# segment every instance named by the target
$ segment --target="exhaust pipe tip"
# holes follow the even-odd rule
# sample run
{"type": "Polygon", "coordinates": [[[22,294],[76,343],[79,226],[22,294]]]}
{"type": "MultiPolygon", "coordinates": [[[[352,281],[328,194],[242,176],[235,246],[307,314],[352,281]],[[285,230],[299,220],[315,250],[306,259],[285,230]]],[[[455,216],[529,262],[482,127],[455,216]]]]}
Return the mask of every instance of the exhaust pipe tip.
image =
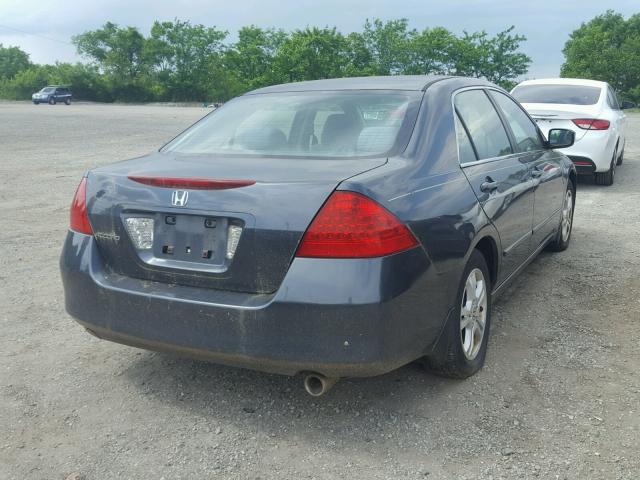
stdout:
{"type": "Polygon", "coordinates": [[[321,396],[327,392],[337,381],[337,378],[333,378],[325,377],[324,375],[315,373],[305,374],[303,382],[304,386],[307,393],[312,396],[317,397],[321,396]]]}

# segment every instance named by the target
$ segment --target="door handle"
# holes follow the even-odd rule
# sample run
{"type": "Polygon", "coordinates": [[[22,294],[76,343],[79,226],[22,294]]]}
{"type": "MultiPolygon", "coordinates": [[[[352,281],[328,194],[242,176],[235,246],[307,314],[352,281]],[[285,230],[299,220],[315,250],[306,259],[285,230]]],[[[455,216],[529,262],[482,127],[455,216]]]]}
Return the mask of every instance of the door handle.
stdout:
{"type": "Polygon", "coordinates": [[[533,178],[540,178],[544,173],[543,171],[539,170],[532,170],[531,174],[533,178]]]}
{"type": "Polygon", "coordinates": [[[479,189],[483,192],[491,192],[497,189],[499,185],[499,183],[495,181],[490,177],[486,177],[486,181],[481,184],[479,189]]]}

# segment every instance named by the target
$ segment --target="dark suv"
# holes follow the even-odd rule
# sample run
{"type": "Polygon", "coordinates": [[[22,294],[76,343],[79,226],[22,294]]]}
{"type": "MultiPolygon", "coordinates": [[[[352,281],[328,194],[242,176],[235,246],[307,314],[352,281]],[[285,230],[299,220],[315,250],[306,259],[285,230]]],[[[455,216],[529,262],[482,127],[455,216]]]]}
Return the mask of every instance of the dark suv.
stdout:
{"type": "Polygon", "coordinates": [[[63,102],[67,105],[70,105],[72,95],[70,89],[67,87],[53,85],[45,87],[32,95],[32,100],[34,104],[47,103],[54,105],[58,102],[63,102]]]}

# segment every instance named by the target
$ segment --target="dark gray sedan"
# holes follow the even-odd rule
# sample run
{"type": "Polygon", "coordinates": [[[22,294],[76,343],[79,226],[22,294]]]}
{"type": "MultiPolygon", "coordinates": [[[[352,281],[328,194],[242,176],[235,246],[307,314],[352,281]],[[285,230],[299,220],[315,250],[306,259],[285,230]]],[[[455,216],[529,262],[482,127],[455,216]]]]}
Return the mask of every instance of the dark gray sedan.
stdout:
{"type": "Polygon", "coordinates": [[[89,171],[80,183],[71,208],[71,225],[60,260],[68,312],[97,337],[144,348],[171,351],[220,363],[291,375],[302,373],[308,393],[322,395],[338,377],[379,375],[420,358],[437,373],[459,378],[470,376],[482,367],[486,353],[493,299],[543,249],[564,250],[570,241],[577,176],[572,162],[556,149],[573,144],[573,131],[552,130],[547,142],[524,110],[503,90],[483,80],[450,77],[400,76],[325,80],[273,86],[250,92],[214,111],[153,154],[89,171]]]}

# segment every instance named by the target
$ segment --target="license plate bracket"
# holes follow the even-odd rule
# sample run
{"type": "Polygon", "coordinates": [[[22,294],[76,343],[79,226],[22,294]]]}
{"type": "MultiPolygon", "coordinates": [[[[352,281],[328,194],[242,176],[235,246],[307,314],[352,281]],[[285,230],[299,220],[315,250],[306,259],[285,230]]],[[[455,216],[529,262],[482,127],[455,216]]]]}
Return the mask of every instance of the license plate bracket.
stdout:
{"type": "Polygon", "coordinates": [[[215,266],[222,266],[225,262],[226,235],[228,219],[224,217],[207,217],[198,215],[178,214],[159,214],[155,225],[153,253],[154,257],[171,262],[185,262],[215,266]]]}

